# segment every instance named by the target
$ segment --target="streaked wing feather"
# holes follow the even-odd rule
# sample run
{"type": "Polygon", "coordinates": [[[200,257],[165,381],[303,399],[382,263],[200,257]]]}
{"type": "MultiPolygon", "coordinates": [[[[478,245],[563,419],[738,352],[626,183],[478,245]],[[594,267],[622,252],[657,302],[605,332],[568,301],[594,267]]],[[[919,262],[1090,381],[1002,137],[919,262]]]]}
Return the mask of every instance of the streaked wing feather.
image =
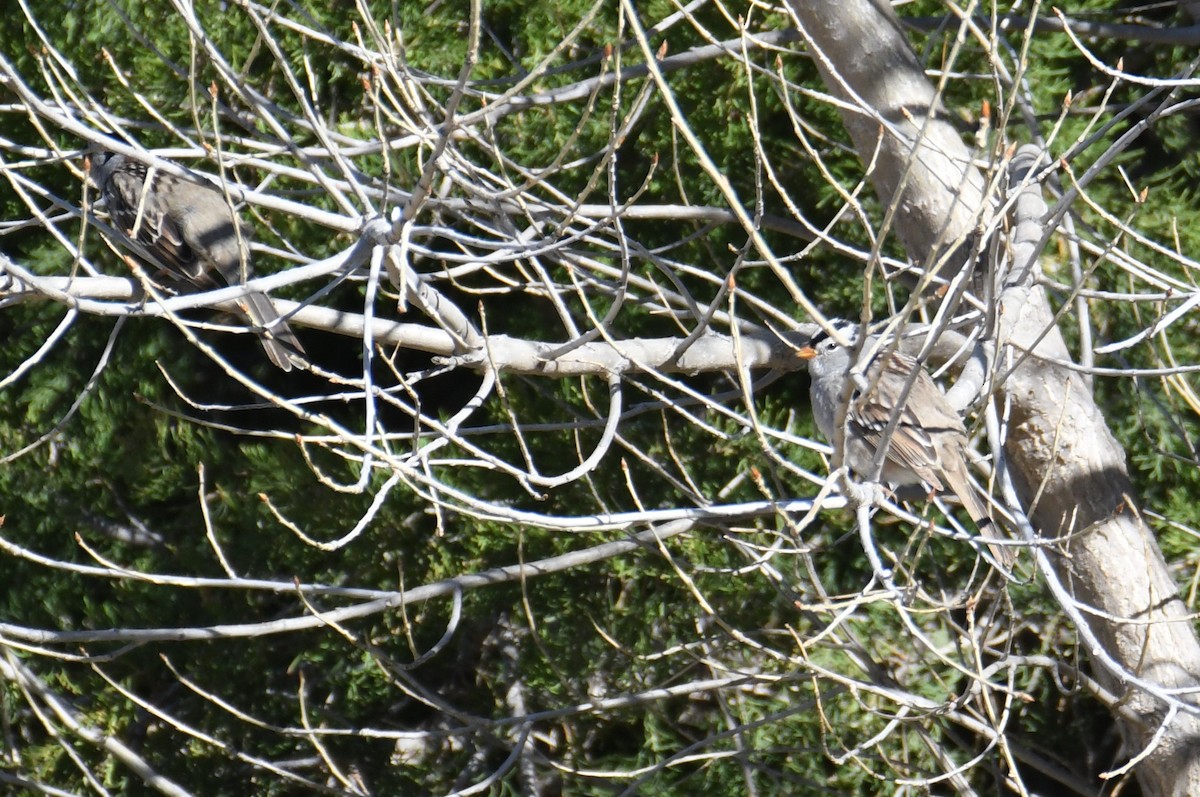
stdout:
{"type": "Polygon", "coordinates": [[[160,209],[144,189],[145,170],[123,169],[112,174],[108,182],[106,194],[111,218],[123,233],[136,242],[156,261],[155,265],[165,268],[177,277],[207,288],[212,284],[203,272],[203,267],[193,249],[184,239],[183,233],[176,222],[160,209]]]}
{"type": "MultiPolygon", "coordinates": [[[[925,402],[918,412],[912,398],[930,390],[941,395],[931,377],[911,358],[899,352],[891,352],[883,364],[875,363],[868,370],[867,379],[876,391],[885,379],[898,392],[911,373],[916,372],[916,381],[911,388],[888,447],[888,456],[898,464],[912,471],[936,490],[943,489],[937,473],[941,468],[941,453],[934,439],[948,434],[965,440],[965,428],[960,418],[941,402],[925,402]]],[[[863,401],[856,395],[851,404],[850,420],[868,444],[877,450],[892,419],[893,408],[879,403],[863,401]]]]}
{"type": "MultiPolygon", "coordinates": [[[[213,271],[230,285],[240,285],[243,280],[243,260],[249,257],[244,242],[236,239],[236,216],[225,204],[225,199],[210,185],[163,174],[154,174],[152,190],[146,190],[147,168],[139,162],[125,160],[110,163],[111,168],[104,170],[101,187],[113,225],[134,244],[135,253],[182,280],[204,290],[218,287],[213,271]]],[[[255,327],[263,347],[273,364],[285,371],[307,364],[305,352],[295,334],[279,316],[270,298],[262,293],[250,292],[238,304],[255,327]]],[[[246,259],[245,277],[252,271],[246,259]]]]}

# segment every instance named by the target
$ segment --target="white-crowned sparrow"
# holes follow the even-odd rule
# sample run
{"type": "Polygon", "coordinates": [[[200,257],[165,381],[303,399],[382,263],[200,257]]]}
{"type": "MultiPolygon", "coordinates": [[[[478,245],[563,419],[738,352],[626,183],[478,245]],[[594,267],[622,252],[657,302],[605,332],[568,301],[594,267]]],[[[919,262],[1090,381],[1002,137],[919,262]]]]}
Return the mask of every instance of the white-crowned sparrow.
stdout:
{"type": "MultiPolygon", "coordinates": [[[[948,489],[958,497],[983,537],[997,539],[994,523],[981,496],[969,478],[965,456],[967,437],[963,422],[931,378],[912,357],[898,351],[881,350],[862,371],[868,388],[865,395],[850,382],[849,372],[855,361],[855,348],[843,346],[821,330],[797,354],[808,361],[811,384],[810,396],[815,420],[823,435],[832,442],[838,439],[836,427],[841,408],[845,406],[844,463],[858,474],[867,474],[909,379],[913,379],[890,440],[880,476],[883,481],[898,485],[923,484],[936,493],[948,489]]],[[[990,545],[991,552],[1004,566],[1011,567],[1016,556],[1010,546],[990,545]]],[[[836,319],[833,326],[846,340],[856,340],[858,325],[836,319]]],[[[869,353],[877,340],[868,338],[862,351],[869,353]]]]}
{"type": "MultiPolygon", "coordinates": [[[[208,290],[220,287],[213,272],[228,286],[242,285],[252,275],[247,238],[222,191],[201,179],[156,172],[147,187],[148,169],[143,163],[108,151],[90,153],[89,175],[100,191],[114,227],[137,244],[138,254],[149,255],[155,266],[197,288],[208,290]]],[[[260,292],[250,292],[239,300],[239,307],[255,327],[271,363],[284,370],[306,365],[304,350],[288,325],[280,317],[269,297],[260,292]]]]}

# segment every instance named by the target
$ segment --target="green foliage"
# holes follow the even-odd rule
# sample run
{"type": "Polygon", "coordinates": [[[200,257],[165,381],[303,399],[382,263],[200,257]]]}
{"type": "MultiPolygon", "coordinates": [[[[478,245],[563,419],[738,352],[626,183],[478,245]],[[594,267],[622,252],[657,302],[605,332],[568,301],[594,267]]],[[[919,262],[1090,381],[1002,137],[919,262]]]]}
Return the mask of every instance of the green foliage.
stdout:
{"type": "MultiPolygon", "coordinates": [[[[877,517],[875,542],[912,596],[906,613],[862,593],[874,576],[848,514],[827,513],[809,523],[782,509],[775,515],[723,519],[631,554],[289,632],[87,648],[95,662],[20,650],[12,654],[67,699],[89,727],[127,743],[160,773],[202,794],[297,794],[332,783],[323,757],[352,766],[376,794],[446,793],[498,772],[519,740],[513,689],[519,686],[529,714],[538,774],[568,794],[746,794],[882,794],[900,793],[898,782],[932,777],[979,754],[986,764],[966,771],[972,790],[995,790],[1003,756],[938,710],[898,713],[890,695],[847,688],[867,671],[935,706],[953,705],[977,687],[976,671],[1007,653],[1063,659],[1077,643],[1037,584],[987,582],[970,545],[877,517]],[[965,630],[1011,622],[1010,651],[964,646],[965,630]],[[428,733],[423,750],[402,750],[394,733],[428,733]],[[667,695],[656,690],[723,679],[729,685],[667,695]],[[259,763],[309,761],[285,775],[259,763]],[[348,730],[321,737],[320,752],[303,728],[348,730]]],[[[0,536],[62,567],[6,551],[0,618],[15,626],[56,630],[211,628],[326,615],[368,598],[218,583],[230,571],[246,579],[387,591],[419,587],[626,539],[626,530],[556,530],[432,508],[430,483],[406,476],[374,507],[391,471],[345,442],[296,442],[292,435],[326,431],[317,422],[265,407],[161,320],[80,317],[42,362],[0,390],[0,455],[29,450],[0,464],[0,536]],[[95,573],[107,561],[129,572],[95,573]]],[[[523,482],[499,467],[462,465],[480,452],[550,477],[570,471],[605,439],[609,381],[506,375],[471,424],[522,433],[481,433],[432,451],[420,465],[448,504],[451,491],[537,516],[584,519],[638,506],[653,510],[787,499],[819,489],[800,469],[824,476],[820,455],[796,441],[814,437],[804,377],[787,375],[760,388],[750,408],[734,375],[624,375],[620,435],[588,477],[557,486],[523,482]],[[697,395],[743,415],[713,412],[697,395]]],[[[797,214],[851,246],[870,248],[871,232],[843,212],[844,196],[865,178],[833,105],[817,93],[818,68],[798,47],[711,59],[668,73],[666,82],[708,155],[744,205],[780,220],[797,214]]],[[[297,170],[319,138],[299,122],[285,134],[243,113],[248,105],[189,40],[184,21],[159,4],[30,2],[39,27],[112,116],[136,120],[142,146],[181,146],[173,125],[211,143],[218,128],[297,170]]],[[[727,199],[682,140],[659,96],[640,109],[641,79],[582,102],[536,105],[501,117],[455,151],[467,163],[506,158],[505,169],[553,172],[553,189],[576,201],[728,207],[727,199]],[[635,109],[611,169],[594,156],[635,109]]],[[[373,75],[350,48],[318,47],[313,37],[268,19],[275,54],[242,5],[202,3],[196,19],[244,86],[264,95],[282,115],[303,120],[310,107],[348,142],[400,135],[400,125],[379,115],[362,82],[373,75]],[[297,93],[284,70],[305,76],[297,93]]],[[[476,115],[547,58],[555,68],[521,91],[528,96],[644,61],[614,3],[601,8],[562,54],[553,52],[591,9],[585,2],[485,3],[486,33],[459,116],[476,115]]],[[[464,308],[482,307],[489,332],[563,343],[570,338],[559,310],[583,330],[615,311],[619,337],[680,335],[679,327],[638,290],[622,304],[583,287],[556,306],[540,300],[543,283],[505,262],[501,275],[448,276],[454,243],[426,240],[420,268],[464,308]]],[[[1184,377],[1175,382],[1096,381],[1146,503],[1195,526],[1197,406],[1184,377]]],[[[1195,116],[1164,117],[1087,190],[1150,239],[1197,252],[1195,116]],[[1151,198],[1133,203],[1126,178],[1151,198]]],[[[631,276],[711,302],[728,276],[763,305],[799,313],[781,279],[760,261],[738,261],[748,235],[738,224],[624,218],[621,231],[639,247],[631,276]],[[692,268],[670,279],[648,253],[692,268]]],[[[443,79],[422,84],[428,108],[446,103],[467,54],[466,3],[370,3],[377,30],[353,24],[344,4],[281,4],[279,11],[344,44],[383,36],[409,71],[443,79]]],[[[1129,127],[1095,128],[1104,83],[1062,36],[1036,35],[1030,48],[1028,81],[1041,134],[1051,132],[1069,92],[1075,98],[1056,141],[1082,175],[1129,127]]],[[[1097,774],[1118,751],[1106,734],[1110,715],[1035,670],[1016,667],[1011,739],[1097,774]]],[[[834,253],[768,227],[763,233],[794,279],[826,313],[856,317],[864,299],[862,281],[834,253]]],[[[87,789],[85,776],[9,680],[2,684],[7,725],[21,728],[20,775],[67,791],[87,789]]],[[[0,311],[0,373],[11,374],[55,331],[65,312],[51,303],[22,303],[0,311]]],[[[321,259],[353,241],[281,211],[254,209],[255,240],[321,259]]],[[[478,386],[478,375],[399,382],[381,367],[378,385],[444,422],[478,386]]],[[[70,253],[37,226],[5,234],[2,253],[38,274],[72,273],[70,253]]],[[[725,8],[707,5],[655,37],[670,56],[738,33],[725,8]]],[[[395,148],[354,157],[362,176],[408,191],[430,155],[428,147],[395,148]]],[[[0,29],[0,50],[43,96],[52,89],[32,24],[0,29]]],[[[945,102],[970,136],[983,100],[1004,108],[993,80],[948,80],[945,102]]],[[[1195,276],[1085,207],[1078,220],[1181,283],[1195,276]]],[[[198,333],[283,396],[305,395],[308,386],[268,372],[244,338],[198,333]]],[[[1090,324],[1115,340],[1147,328],[1146,306],[1094,300],[1090,324]]],[[[151,787],[99,748],[82,744],[81,761],[114,793],[147,793],[151,787]]],[[[0,140],[75,148],[73,137],[6,111],[0,140]]],[[[32,165],[22,176],[71,201],[81,195],[79,176],[56,162],[32,165]]],[[[310,183],[276,174],[269,192],[333,212],[344,208],[310,183]]],[[[333,398],[305,409],[361,431],[365,405],[333,398]]],[[[927,65],[939,69],[957,29],[913,35],[927,65]]],[[[1193,54],[1145,47],[1138,70],[1170,75],[1193,54]]],[[[1191,323],[1183,321],[1168,336],[1175,362],[1200,362],[1191,323]]],[[[321,342],[336,373],[359,373],[358,346],[321,342]]],[[[1124,291],[1122,270],[1098,259],[1086,282],[1096,290],[1124,291]]],[[[1195,537],[1175,526],[1163,535],[1168,558],[1195,559],[1195,537]]],[[[970,75],[990,72],[989,58],[970,40],[951,68],[970,75]]],[[[351,282],[327,298],[329,306],[361,310],[362,287],[351,282]]],[[[1167,351],[1143,346],[1128,353],[1130,366],[1161,367],[1167,351]]],[[[87,251],[111,274],[126,272],[93,238],[87,251]]],[[[474,199],[467,180],[437,187],[448,201],[474,199]]],[[[492,793],[525,793],[521,773],[500,776],[492,793]]],[[[414,427],[404,411],[381,401],[389,429],[414,427]]],[[[5,219],[29,216],[28,204],[0,193],[5,219]]],[[[890,289],[877,279],[866,302],[883,314],[890,289]]],[[[642,3],[643,20],[670,17],[675,4],[642,3]]],[[[434,210],[421,223],[466,226],[465,217],[434,210]]],[[[569,286],[575,273],[554,261],[544,279],[569,286]]],[[[761,29],[786,29],[789,19],[753,10],[761,29]]],[[[398,437],[385,443],[398,462],[419,444],[398,437]]],[[[884,213],[866,189],[859,204],[875,225],[884,213]]],[[[1122,85],[1108,104],[1132,104],[1142,88],[1122,85]]],[[[595,256],[619,273],[625,254],[616,247],[595,256]]],[[[1122,45],[1096,45],[1099,57],[1113,64],[1122,45]]],[[[904,14],[944,14],[944,4],[928,2],[904,14]]],[[[1014,121],[998,145],[1029,137],[1014,121]]],[[[884,256],[905,257],[894,236],[880,246],[884,256]]],[[[759,323],[768,313],[745,305],[736,311],[759,323]]],[[[554,192],[529,178],[528,199],[554,192]]]]}

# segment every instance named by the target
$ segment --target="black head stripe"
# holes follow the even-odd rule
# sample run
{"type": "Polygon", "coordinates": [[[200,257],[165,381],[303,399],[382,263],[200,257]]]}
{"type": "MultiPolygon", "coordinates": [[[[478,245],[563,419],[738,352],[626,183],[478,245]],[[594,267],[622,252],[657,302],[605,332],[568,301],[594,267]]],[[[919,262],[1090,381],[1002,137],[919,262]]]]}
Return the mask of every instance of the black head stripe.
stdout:
{"type": "MultiPolygon", "coordinates": [[[[828,319],[830,327],[836,330],[844,336],[853,339],[854,335],[855,325],[848,321],[837,317],[828,319]]],[[[831,339],[831,335],[823,328],[819,328],[809,340],[809,345],[815,347],[827,340],[831,339]]]]}

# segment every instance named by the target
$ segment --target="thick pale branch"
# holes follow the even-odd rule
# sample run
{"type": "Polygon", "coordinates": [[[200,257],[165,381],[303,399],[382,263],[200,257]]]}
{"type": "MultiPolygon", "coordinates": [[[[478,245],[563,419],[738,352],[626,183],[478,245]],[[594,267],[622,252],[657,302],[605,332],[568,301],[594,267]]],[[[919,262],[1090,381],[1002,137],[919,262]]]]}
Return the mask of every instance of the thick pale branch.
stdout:
{"type": "MultiPolygon", "coordinates": [[[[525,340],[502,334],[489,335],[480,348],[463,354],[453,335],[437,327],[367,316],[276,298],[277,309],[293,324],[362,340],[369,322],[373,339],[381,346],[414,349],[448,358],[445,363],[485,370],[493,367],[499,372],[557,377],[635,372],[652,372],[680,374],[736,370],[740,368],[799,370],[802,362],[793,354],[806,333],[788,335],[794,345],[772,332],[743,332],[735,339],[711,332],[691,342],[684,338],[636,338],[611,342],[594,341],[563,351],[563,343],[525,340]]],[[[164,316],[199,307],[236,310],[238,298],[251,289],[260,289],[283,280],[282,274],[253,280],[245,286],[174,297],[159,303],[137,301],[140,291],[135,280],[117,277],[77,278],[31,276],[26,273],[0,291],[0,302],[54,300],[92,314],[121,317],[131,315],[164,316]]]]}

